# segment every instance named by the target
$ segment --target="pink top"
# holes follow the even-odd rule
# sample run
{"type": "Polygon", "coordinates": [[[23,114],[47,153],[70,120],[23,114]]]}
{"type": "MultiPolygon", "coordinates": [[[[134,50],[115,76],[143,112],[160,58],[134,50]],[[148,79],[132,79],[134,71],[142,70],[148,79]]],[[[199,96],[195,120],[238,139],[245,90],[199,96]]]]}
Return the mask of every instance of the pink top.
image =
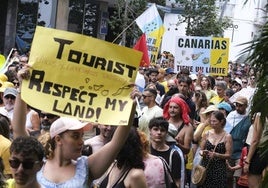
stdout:
{"type": "Polygon", "coordinates": [[[151,155],[149,155],[149,157],[145,159],[144,160],[145,168],[144,173],[145,171],[146,180],[148,187],[149,188],[165,188],[165,180],[164,173],[165,175],[163,164],[161,159],[155,156],[151,155]]]}

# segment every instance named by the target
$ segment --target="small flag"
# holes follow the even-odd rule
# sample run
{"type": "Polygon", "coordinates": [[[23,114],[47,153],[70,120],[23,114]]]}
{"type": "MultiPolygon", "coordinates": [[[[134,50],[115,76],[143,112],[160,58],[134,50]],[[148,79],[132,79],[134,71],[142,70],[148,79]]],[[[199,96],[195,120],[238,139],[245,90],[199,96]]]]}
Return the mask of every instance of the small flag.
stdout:
{"type": "Polygon", "coordinates": [[[159,14],[157,9],[156,4],[153,4],[147,9],[135,20],[138,26],[141,30],[142,32],[146,34],[146,41],[148,49],[148,53],[149,59],[151,63],[156,63],[163,35],[165,30],[163,24],[163,22],[159,14]]]}
{"type": "Polygon", "coordinates": [[[133,49],[143,52],[143,55],[140,63],[140,67],[149,67],[150,63],[149,57],[148,54],[148,50],[146,42],[146,36],[144,33],[139,39],[135,45],[134,45],[133,49]]]}
{"type": "Polygon", "coordinates": [[[150,7],[146,10],[135,20],[137,24],[142,31],[143,33],[147,33],[147,34],[152,32],[160,28],[163,24],[163,22],[158,12],[157,8],[155,4],[152,4],[151,7],[150,7]]]}

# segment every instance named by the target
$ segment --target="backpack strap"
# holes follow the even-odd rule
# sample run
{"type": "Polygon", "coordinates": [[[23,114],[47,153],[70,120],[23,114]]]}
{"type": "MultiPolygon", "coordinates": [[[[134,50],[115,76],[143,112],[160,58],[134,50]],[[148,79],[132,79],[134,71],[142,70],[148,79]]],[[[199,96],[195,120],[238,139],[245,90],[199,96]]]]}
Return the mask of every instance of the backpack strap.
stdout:
{"type": "Polygon", "coordinates": [[[172,160],[173,154],[176,150],[173,148],[172,147],[170,152],[169,159],[169,167],[171,171],[172,169],[172,160]]]}
{"type": "Polygon", "coordinates": [[[181,131],[184,126],[184,124],[183,122],[177,130],[177,134],[181,131]]]}
{"type": "Polygon", "coordinates": [[[174,179],[172,176],[171,170],[169,166],[164,158],[160,156],[158,156],[161,160],[163,164],[164,170],[164,175],[166,186],[167,188],[171,186],[170,183],[173,183],[174,186],[171,187],[177,187],[174,179]]]}

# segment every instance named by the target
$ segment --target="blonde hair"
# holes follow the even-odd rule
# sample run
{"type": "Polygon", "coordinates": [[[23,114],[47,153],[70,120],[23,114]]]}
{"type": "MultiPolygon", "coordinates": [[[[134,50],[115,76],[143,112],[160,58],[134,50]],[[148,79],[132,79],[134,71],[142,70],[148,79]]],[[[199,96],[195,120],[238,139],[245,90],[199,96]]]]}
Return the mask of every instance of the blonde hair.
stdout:
{"type": "Polygon", "coordinates": [[[45,158],[48,159],[52,159],[54,156],[55,144],[55,140],[53,139],[51,139],[49,132],[45,132],[47,133],[42,134],[38,137],[38,141],[42,144],[45,152],[45,158]]]}
{"type": "Polygon", "coordinates": [[[150,143],[148,139],[147,140],[147,135],[142,131],[138,130],[138,134],[139,134],[141,140],[142,146],[143,157],[148,157],[148,155],[150,152],[150,143]]]}

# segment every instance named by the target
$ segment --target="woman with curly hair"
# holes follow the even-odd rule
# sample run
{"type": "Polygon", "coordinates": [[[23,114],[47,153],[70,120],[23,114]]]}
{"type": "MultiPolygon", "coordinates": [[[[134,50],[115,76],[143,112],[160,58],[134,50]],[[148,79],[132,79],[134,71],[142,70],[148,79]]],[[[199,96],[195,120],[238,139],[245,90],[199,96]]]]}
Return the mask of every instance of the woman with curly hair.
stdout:
{"type": "Polygon", "coordinates": [[[144,171],[143,154],[143,150],[141,140],[139,135],[135,127],[132,127],[130,131],[127,139],[124,145],[118,154],[115,161],[107,172],[106,176],[100,184],[99,188],[146,188],[147,186],[144,171]]]}

